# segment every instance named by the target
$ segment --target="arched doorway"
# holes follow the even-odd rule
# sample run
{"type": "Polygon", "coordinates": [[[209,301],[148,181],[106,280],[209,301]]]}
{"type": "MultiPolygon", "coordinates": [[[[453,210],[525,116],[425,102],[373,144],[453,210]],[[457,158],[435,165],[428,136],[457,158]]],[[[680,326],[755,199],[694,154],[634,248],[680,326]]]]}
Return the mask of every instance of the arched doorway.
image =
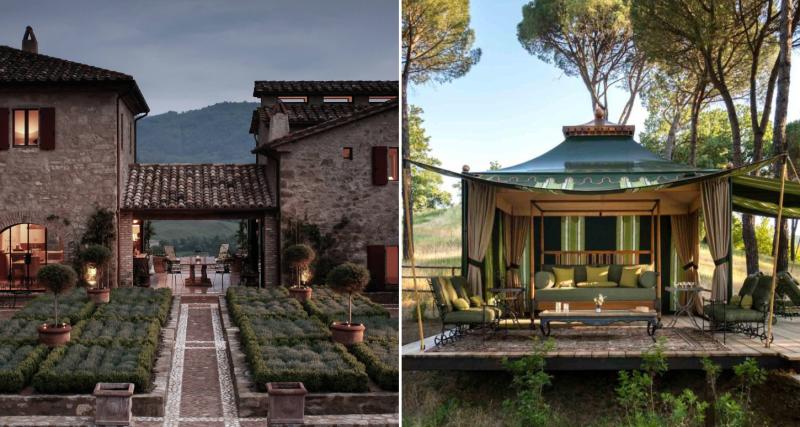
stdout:
{"type": "Polygon", "coordinates": [[[41,266],[52,263],[60,263],[64,261],[63,243],[56,233],[48,233],[47,227],[39,224],[29,223],[19,223],[6,228],[0,232],[0,282],[4,288],[20,288],[29,289],[39,286],[36,282],[36,276],[41,266]]]}

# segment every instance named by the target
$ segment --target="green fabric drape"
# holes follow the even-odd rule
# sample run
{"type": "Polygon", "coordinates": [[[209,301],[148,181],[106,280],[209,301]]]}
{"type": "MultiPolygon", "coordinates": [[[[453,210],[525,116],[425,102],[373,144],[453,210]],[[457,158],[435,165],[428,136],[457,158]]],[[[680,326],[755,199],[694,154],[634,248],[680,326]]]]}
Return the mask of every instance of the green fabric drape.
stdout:
{"type": "MultiPolygon", "coordinates": [[[[561,251],[583,251],[585,248],[585,217],[569,216],[561,217],[561,251]]],[[[587,260],[583,256],[576,254],[567,254],[562,256],[561,261],[562,264],[585,264],[587,260]]]]}
{"type": "MultiPolygon", "coordinates": [[[[639,216],[618,216],[616,227],[617,232],[616,247],[617,250],[639,250],[640,246],[640,220],[639,216]]],[[[620,264],[639,264],[639,254],[620,254],[616,256],[616,262],[620,264]]]]}

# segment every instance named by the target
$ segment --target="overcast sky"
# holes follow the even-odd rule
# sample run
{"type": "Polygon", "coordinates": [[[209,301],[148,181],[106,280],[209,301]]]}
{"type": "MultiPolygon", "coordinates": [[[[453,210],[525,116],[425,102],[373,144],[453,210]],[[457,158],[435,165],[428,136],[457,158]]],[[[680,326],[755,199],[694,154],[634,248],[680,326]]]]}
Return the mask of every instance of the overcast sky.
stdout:
{"type": "Polygon", "coordinates": [[[122,2],[112,1],[51,1],[27,0],[4,3],[0,17],[0,44],[19,48],[26,25],[32,25],[38,40],[40,53],[123,72],[134,76],[154,114],[200,108],[221,101],[257,101],[252,96],[254,80],[297,80],[398,79],[398,2],[394,0],[278,1],[211,1],[183,0],[122,2]]]}

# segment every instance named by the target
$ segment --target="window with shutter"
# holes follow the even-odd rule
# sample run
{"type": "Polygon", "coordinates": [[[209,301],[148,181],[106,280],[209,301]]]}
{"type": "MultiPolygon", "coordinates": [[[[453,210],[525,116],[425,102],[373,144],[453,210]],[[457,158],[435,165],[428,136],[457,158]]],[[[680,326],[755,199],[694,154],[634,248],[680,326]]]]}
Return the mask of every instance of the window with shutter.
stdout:
{"type": "Polygon", "coordinates": [[[36,109],[15,109],[13,112],[13,146],[17,147],[36,146],[40,144],[40,110],[36,109]]]}
{"type": "Polygon", "coordinates": [[[10,128],[10,110],[6,108],[0,108],[0,150],[8,150],[10,146],[11,129],[10,128]]]}
{"type": "Polygon", "coordinates": [[[377,146],[372,148],[372,177],[373,185],[386,185],[388,182],[388,148],[384,146],[377,146]]]}

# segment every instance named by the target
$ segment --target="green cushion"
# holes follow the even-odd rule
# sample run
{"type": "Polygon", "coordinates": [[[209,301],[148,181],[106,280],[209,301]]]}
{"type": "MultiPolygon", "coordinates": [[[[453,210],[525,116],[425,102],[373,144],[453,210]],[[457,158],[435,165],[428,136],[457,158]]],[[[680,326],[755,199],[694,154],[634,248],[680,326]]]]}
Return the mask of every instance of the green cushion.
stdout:
{"type": "Polygon", "coordinates": [[[643,269],[641,266],[627,266],[623,267],[619,284],[620,288],[621,287],[633,288],[638,286],[638,279],[643,269]]]}
{"type": "Polygon", "coordinates": [[[478,296],[473,296],[469,298],[470,302],[471,307],[482,307],[485,303],[482,297],[478,296]]]}
{"type": "Polygon", "coordinates": [[[776,292],[789,298],[794,305],[800,306],[800,287],[795,279],[787,272],[783,272],[778,274],[778,282],[776,288],[776,292]]]}
{"type": "Polygon", "coordinates": [[[466,310],[470,308],[470,304],[469,301],[463,298],[457,298],[451,302],[455,310],[460,311],[466,310]]]}
{"type": "MultiPolygon", "coordinates": [[[[731,297],[730,304],[736,306],[741,306],[742,297],[738,295],[735,295],[731,297]]],[[[752,296],[750,299],[750,305],[752,305],[752,296]]]]}
{"type": "MultiPolygon", "coordinates": [[[[548,302],[563,301],[567,302],[580,301],[591,301],[596,296],[598,292],[597,288],[549,288],[535,291],[534,297],[536,301],[544,301],[548,302]]],[[[627,288],[615,287],[613,288],[604,288],[602,292],[607,301],[647,301],[654,300],[656,296],[655,288],[627,288]]]]}
{"type": "Polygon", "coordinates": [[[587,281],[587,277],[586,266],[584,265],[576,265],[571,267],[574,269],[574,279],[575,283],[587,281]]]}
{"type": "Polygon", "coordinates": [[[495,311],[488,308],[470,308],[466,310],[448,312],[444,318],[444,324],[479,324],[492,321],[496,318],[495,311]]]}
{"type": "Polygon", "coordinates": [[[579,288],[614,288],[618,287],[618,283],[607,281],[599,281],[595,282],[581,282],[576,285],[579,288]]]}
{"type": "Polygon", "coordinates": [[[587,266],[586,269],[587,273],[587,277],[586,282],[608,282],[608,276],[609,266],[601,266],[597,267],[587,266]]]}
{"type": "Polygon", "coordinates": [[[760,277],[756,286],[752,293],[753,303],[753,309],[759,310],[765,305],[767,305],[771,294],[772,278],[771,276],[764,275],[760,277]]]}
{"type": "Polygon", "coordinates": [[[608,281],[619,283],[621,278],[622,270],[624,266],[619,264],[609,264],[608,281]]]}
{"type": "Polygon", "coordinates": [[[575,282],[574,268],[570,267],[564,268],[554,267],[553,270],[555,277],[555,282],[557,286],[561,287],[567,285],[572,286],[575,282]]]}
{"type": "MultiPolygon", "coordinates": [[[[706,305],[704,308],[704,312],[713,320],[732,322],[761,322],[763,318],[764,314],[758,310],[750,309],[745,309],[729,304],[725,306],[719,305],[715,305],[712,310],[711,305],[706,305]]],[[[777,322],[777,318],[773,318],[773,325],[777,322]]]]}
{"type": "Polygon", "coordinates": [[[757,272],[746,277],[740,290],[738,295],[742,296],[743,295],[752,295],[753,292],[760,278],[763,276],[761,272],[757,272]]]}
{"type": "Polygon", "coordinates": [[[639,287],[646,288],[655,288],[657,284],[658,278],[658,273],[653,271],[644,271],[639,275],[639,279],[638,281],[639,287]]]}
{"type": "Polygon", "coordinates": [[[462,298],[469,301],[470,296],[468,290],[467,282],[465,277],[461,276],[454,276],[449,278],[451,283],[456,291],[458,297],[462,298]]]}
{"type": "Polygon", "coordinates": [[[534,278],[534,285],[535,289],[542,289],[552,287],[555,285],[555,276],[552,272],[546,271],[540,271],[535,273],[534,278]]]}
{"type": "Polygon", "coordinates": [[[445,311],[452,311],[452,305],[446,295],[444,291],[444,283],[447,278],[445,277],[433,277],[430,279],[430,283],[433,290],[433,294],[436,301],[437,305],[443,305],[445,311]]]}
{"type": "MultiPolygon", "coordinates": [[[[744,309],[751,309],[753,305],[753,299],[752,295],[745,295],[741,297],[740,296],[740,301],[739,306],[744,309]]],[[[733,304],[734,304],[732,300],[731,302],[733,304]]]]}

